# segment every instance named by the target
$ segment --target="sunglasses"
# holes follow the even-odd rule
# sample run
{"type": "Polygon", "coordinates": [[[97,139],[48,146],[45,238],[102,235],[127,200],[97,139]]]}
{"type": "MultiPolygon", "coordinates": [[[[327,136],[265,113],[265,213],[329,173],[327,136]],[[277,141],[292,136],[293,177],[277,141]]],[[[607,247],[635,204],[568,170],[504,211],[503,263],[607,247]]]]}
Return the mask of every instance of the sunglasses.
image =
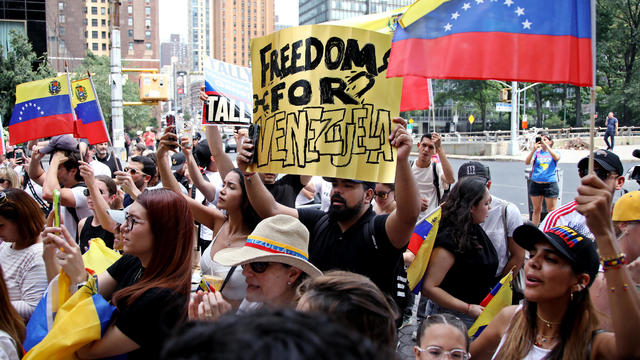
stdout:
{"type": "Polygon", "coordinates": [[[385,192],[381,191],[377,192],[374,192],[374,196],[380,198],[382,200],[383,200],[387,199],[389,195],[393,190],[392,190],[385,192]]]}
{"type": "MultiPolygon", "coordinates": [[[[611,175],[612,173],[607,170],[600,168],[596,169],[594,169],[594,173],[595,173],[597,177],[604,181],[608,179],[611,175]]],[[[588,169],[586,168],[580,168],[578,169],[579,177],[582,178],[587,175],[588,175],[588,169]]]]}
{"type": "Polygon", "coordinates": [[[4,184],[6,182],[10,183],[12,182],[8,179],[1,179],[0,177],[0,184],[4,184]]]}
{"type": "Polygon", "coordinates": [[[128,172],[133,175],[141,174],[144,173],[140,170],[133,168],[128,167],[123,170],[126,172],[128,172]]]}
{"type": "Polygon", "coordinates": [[[268,262],[252,262],[250,263],[241,265],[244,270],[248,265],[254,273],[264,273],[270,265],[272,263],[268,262]]]}
{"type": "MultiPolygon", "coordinates": [[[[89,189],[87,188],[85,188],[83,192],[83,194],[87,197],[89,197],[91,195],[89,189]]],[[[103,195],[104,193],[103,191],[99,189],[100,194],[103,195]]]]}

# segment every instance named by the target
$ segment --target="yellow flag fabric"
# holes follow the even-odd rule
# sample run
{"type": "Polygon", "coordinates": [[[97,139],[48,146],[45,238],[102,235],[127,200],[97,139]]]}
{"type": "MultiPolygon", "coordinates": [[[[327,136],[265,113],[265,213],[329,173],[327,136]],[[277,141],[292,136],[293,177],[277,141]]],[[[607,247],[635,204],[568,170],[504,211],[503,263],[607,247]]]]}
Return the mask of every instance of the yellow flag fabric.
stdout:
{"type": "Polygon", "coordinates": [[[469,336],[474,339],[478,337],[482,331],[486,328],[494,317],[505,307],[511,305],[512,301],[512,292],[511,283],[513,279],[513,272],[509,272],[506,276],[504,276],[483,301],[481,305],[485,306],[484,310],[468,331],[469,336]]]}
{"type": "Polygon", "coordinates": [[[94,238],[90,240],[89,250],[82,256],[86,268],[91,269],[96,274],[100,274],[104,271],[122,256],[122,255],[107,247],[102,239],[98,238],[94,238]]]}
{"type": "Polygon", "coordinates": [[[407,270],[407,278],[410,290],[417,294],[421,289],[421,283],[427,268],[437,233],[439,228],[439,224],[441,216],[441,207],[439,207],[417,224],[412,235],[409,246],[409,250],[415,251],[414,248],[418,248],[415,258],[407,270]]]}
{"type": "Polygon", "coordinates": [[[352,27],[389,34],[395,30],[398,18],[402,16],[409,7],[409,6],[403,7],[380,13],[366,15],[348,19],[331,21],[322,23],[324,25],[335,25],[352,27]]]}
{"type": "Polygon", "coordinates": [[[449,0],[417,0],[406,10],[404,14],[399,20],[400,25],[404,28],[408,26],[417,20],[438,7],[449,0]]]}

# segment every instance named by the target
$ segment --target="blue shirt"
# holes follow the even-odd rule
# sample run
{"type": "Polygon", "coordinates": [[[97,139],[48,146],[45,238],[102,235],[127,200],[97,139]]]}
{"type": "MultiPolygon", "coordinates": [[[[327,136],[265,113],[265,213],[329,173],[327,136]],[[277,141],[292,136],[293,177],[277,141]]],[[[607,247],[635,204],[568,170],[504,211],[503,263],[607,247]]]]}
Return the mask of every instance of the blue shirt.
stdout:
{"type": "Polygon", "coordinates": [[[609,118],[607,122],[607,128],[606,132],[609,133],[615,134],[616,132],[616,124],[618,123],[618,119],[614,117],[610,118],[609,118]]]}
{"type": "Polygon", "coordinates": [[[537,150],[534,156],[534,161],[532,169],[531,178],[532,181],[549,183],[547,182],[558,182],[556,172],[557,162],[553,158],[549,152],[541,150],[537,150]]]}

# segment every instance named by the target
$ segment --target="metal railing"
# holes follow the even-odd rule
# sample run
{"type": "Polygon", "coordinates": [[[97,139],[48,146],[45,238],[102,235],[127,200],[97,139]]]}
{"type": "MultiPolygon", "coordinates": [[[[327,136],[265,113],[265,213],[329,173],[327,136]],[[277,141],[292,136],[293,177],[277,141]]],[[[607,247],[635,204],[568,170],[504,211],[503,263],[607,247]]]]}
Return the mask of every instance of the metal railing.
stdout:
{"type": "MultiPolygon", "coordinates": [[[[460,143],[461,142],[494,142],[509,141],[511,137],[510,130],[497,130],[495,131],[457,132],[451,133],[444,133],[440,134],[444,142],[460,143]]],[[[554,139],[569,139],[589,136],[589,127],[571,128],[554,129],[538,128],[534,128],[518,131],[518,137],[529,138],[542,131],[548,132],[554,139]]],[[[640,136],[640,126],[619,126],[618,136],[640,136]]],[[[595,127],[595,136],[603,136],[607,127],[595,127]]]]}

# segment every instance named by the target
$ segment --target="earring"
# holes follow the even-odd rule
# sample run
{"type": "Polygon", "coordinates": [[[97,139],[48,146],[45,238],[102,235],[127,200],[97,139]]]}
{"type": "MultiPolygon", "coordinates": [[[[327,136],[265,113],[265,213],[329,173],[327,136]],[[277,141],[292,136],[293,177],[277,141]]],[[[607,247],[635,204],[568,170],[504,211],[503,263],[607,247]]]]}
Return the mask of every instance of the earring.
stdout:
{"type": "Polygon", "coordinates": [[[291,282],[287,282],[287,285],[290,286],[291,286],[292,283],[291,282]]]}
{"type": "Polygon", "coordinates": [[[570,293],[570,300],[573,301],[573,296],[574,292],[572,290],[570,293]]]}

